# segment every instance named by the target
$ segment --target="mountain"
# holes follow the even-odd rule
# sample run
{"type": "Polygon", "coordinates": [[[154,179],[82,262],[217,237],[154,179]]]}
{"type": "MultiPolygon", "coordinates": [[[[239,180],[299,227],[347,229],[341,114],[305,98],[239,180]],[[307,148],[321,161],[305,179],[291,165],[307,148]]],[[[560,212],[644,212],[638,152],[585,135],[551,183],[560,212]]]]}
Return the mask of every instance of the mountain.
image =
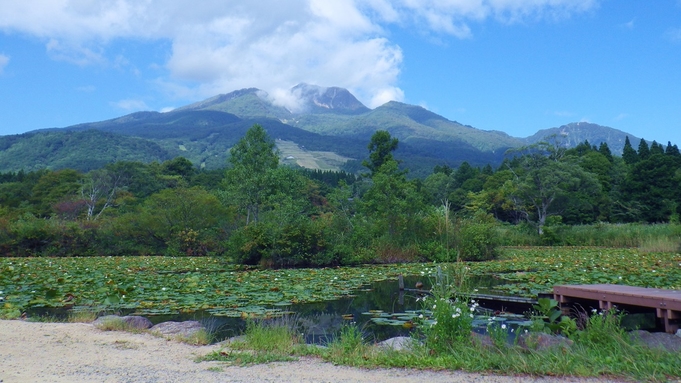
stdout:
{"type": "Polygon", "coordinates": [[[125,160],[142,162],[163,161],[173,158],[175,154],[169,152],[156,143],[143,139],[95,130],[79,131],[57,130],[31,132],[19,135],[5,136],[0,137],[0,171],[4,172],[21,170],[32,171],[46,168],[53,169],[60,169],[67,168],[79,170],[84,172],[102,167],[109,163],[125,160]]]}
{"type": "Polygon", "coordinates": [[[241,118],[275,118],[286,124],[326,136],[338,136],[359,137],[368,141],[372,134],[379,129],[387,130],[402,142],[428,140],[451,142],[455,148],[461,145],[469,145],[483,152],[493,152],[504,151],[508,148],[522,145],[522,141],[499,131],[484,131],[446,119],[421,107],[392,101],[372,110],[363,105],[347,90],[335,87],[325,88],[304,83],[295,86],[286,94],[278,96],[286,101],[277,101],[265,92],[255,88],[245,89],[218,96],[177,109],[177,111],[189,111],[210,110],[231,113],[241,118]],[[290,107],[279,106],[287,103],[290,107]]]}
{"type": "Polygon", "coordinates": [[[365,106],[351,94],[348,90],[337,87],[332,87],[326,88],[308,84],[302,83],[292,88],[290,93],[300,101],[299,109],[293,111],[294,114],[301,114],[301,112],[309,114],[324,114],[328,113],[335,114],[355,115],[365,113],[371,110],[365,106]]]}
{"type": "Polygon", "coordinates": [[[587,140],[590,144],[598,146],[605,141],[614,155],[621,155],[624,145],[626,137],[628,136],[631,144],[636,148],[640,142],[640,138],[616,129],[587,122],[577,122],[561,126],[542,130],[525,139],[525,143],[532,144],[544,140],[548,137],[552,136],[556,136],[560,142],[568,148],[573,147],[587,140]]]}
{"type": "MultiPolygon", "coordinates": [[[[202,168],[214,169],[225,166],[229,150],[253,124],[261,124],[276,141],[283,163],[318,169],[361,171],[361,161],[368,156],[367,144],[376,130],[387,130],[400,141],[395,155],[414,177],[428,175],[435,165],[445,164],[455,168],[465,160],[474,166],[496,165],[502,162],[507,149],[534,143],[552,134],[559,134],[569,148],[586,140],[595,145],[606,141],[614,153],[620,153],[626,133],[614,129],[586,123],[576,123],[541,131],[525,139],[512,137],[502,131],[485,131],[453,121],[418,106],[392,101],[370,110],[344,88],[299,84],[289,90],[270,95],[254,87],[220,95],[167,112],[139,112],[104,121],[85,123],[58,129],[39,130],[21,135],[0,137],[0,172],[46,168],[57,169],[67,167],[85,171],[113,161],[126,160],[148,162],[183,156],[202,168]]],[[[632,145],[639,139],[629,135],[632,145]]]]}
{"type": "Polygon", "coordinates": [[[248,88],[212,97],[206,100],[175,109],[173,112],[192,111],[205,110],[223,112],[233,114],[242,118],[263,118],[285,119],[291,117],[291,112],[281,106],[274,105],[268,98],[267,93],[256,88],[248,88]]]}

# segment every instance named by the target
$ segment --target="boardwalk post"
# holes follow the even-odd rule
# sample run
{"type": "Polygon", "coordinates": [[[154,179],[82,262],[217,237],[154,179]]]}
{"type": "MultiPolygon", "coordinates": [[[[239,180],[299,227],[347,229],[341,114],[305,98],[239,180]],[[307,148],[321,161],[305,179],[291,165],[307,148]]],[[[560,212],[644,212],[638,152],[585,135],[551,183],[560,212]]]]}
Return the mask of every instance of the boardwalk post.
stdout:
{"type": "Polygon", "coordinates": [[[554,296],[561,306],[577,300],[584,300],[598,303],[598,307],[602,310],[610,310],[616,305],[634,306],[655,309],[657,318],[661,319],[667,333],[675,333],[679,327],[681,320],[681,291],[638,287],[622,285],[600,284],[592,285],[570,285],[554,286],[554,296]]]}

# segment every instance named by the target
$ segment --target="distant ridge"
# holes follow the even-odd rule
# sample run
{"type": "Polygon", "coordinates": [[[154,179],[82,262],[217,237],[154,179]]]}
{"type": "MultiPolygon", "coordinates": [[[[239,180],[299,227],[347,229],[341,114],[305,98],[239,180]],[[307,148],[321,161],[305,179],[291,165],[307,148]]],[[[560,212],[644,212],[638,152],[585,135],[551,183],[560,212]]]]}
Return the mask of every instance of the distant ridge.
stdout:
{"type": "Polygon", "coordinates": [[[587,140],[594,146],[606,141],[614,154],[620,154],[627,135],[634,146],[640,139],[624,132],[596,124],[580,122],[543,130],[527,138],[516,138],[498,130],[482,130],[450,120],[420,106],[391,101],[373,109],[368,108],[346,89],[301,83],[291,88],[271,95],[257,88],[247,88],[219,95],[166,112],[139,112],[104,121],[85,123],[62,128],[40,130],[20,135],[0,137],[0,172],[45,168],[56,169],[68,167],[84,171],[115,161],[162,161],[182,155],[201,168],[212,169],[225,167],[229,150],[253,124],[261,124],[278,143],[284,163],[321,169],[357,172],[362,170],[361,162],[368,154],[367,144],[376,130],[386,130],[400,141],[396,155],[413,176],[424,176],[430,173],[435,165],[458,166],[465,161],[474,166],[497,165],[502,162],[508,149],[538,142],[551,135],[558,135],[566,147],[573,147],[587,140]]]}
{"type": "Polygon", "coordinates": [[[541,130],[531,136],[526,138],[526,142],[532,144],[543,140],[547,137],[554,135],[560,138],[560,141],[568,148],[573,147],[587,140],[590,144],[598,146],[603,142],[606,142],[612,153],[617,155],[621,155],[627,135],[633,147],[636,147],[642,138],[640,138],[616,129],[587,122],[575,122],[557,127],[541,130]]]}

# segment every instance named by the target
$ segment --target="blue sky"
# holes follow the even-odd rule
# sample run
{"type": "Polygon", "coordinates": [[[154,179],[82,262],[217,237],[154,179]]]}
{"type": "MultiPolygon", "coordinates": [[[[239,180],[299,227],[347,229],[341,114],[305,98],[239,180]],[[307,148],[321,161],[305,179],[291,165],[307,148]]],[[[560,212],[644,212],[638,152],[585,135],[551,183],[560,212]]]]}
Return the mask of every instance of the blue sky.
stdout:
{"type": "Polygon", "coordinates": [[[165,111],[218,94],[253,86],[267,91],[275,101],[284,105],[292,100],[286,90],[300,82],[348,88],[370,108],[393,99],[425,107],[452,120],[484,130],[500,130],[517,137],[526,137],[539,130],[574,122],[587,121],[619,129],[638,137],[681,145],[681,0],[309,0],[261,0],[257,2],[226,0],[27,0],[1,2],[0,14],[0,135],[109,119],[139,110],[165,111]]]}

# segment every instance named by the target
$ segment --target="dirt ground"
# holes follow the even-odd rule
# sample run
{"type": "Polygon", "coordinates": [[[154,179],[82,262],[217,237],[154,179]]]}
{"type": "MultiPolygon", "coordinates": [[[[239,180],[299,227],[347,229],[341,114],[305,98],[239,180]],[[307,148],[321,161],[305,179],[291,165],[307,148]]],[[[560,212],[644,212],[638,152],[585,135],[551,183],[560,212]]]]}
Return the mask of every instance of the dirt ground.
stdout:
{"type": "Polygon", "coordinates": [[[276,363],[246,367],[233,367],[220,362],[194,362],[196,357],[209,353],[221,346],[192,346],[159,338],[152,335],[101,331],[90,324],[34,323],[19,321],[0,321],[0,382],[6,383],[21,382],[255,382],[375,382],[398,383],[427,382],[431,383],[450,382],[506,383],[517,382],[544,382],[548,383],[569,382],[611,382],[607,380],[567,378],[489,375],[459,372],[442,372],[399,369],[365,369],[337,366],[312,358],[304,358],[296,362],[276,363]]]}

